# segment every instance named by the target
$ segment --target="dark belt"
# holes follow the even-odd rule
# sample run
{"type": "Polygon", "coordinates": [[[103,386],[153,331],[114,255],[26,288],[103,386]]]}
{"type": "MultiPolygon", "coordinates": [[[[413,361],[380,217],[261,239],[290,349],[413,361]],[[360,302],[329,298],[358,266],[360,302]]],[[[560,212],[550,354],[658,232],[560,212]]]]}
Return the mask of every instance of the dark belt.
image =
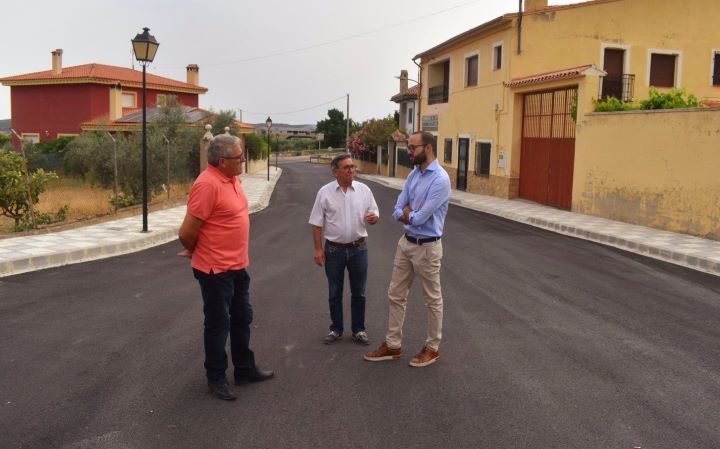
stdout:
{"type": "Polygon", "coordinates": [[[435,242],[440,240],[441,238],[442,237],[438,237],[418,238],[420,239],[405,234],[405,238],[410,242],[414,244],[421,245],[427,243],[435,242]]]}
{"type": "Polygon", "coordinates": [[[365,242],[365,237],[363,237],[353,242],[347,243],[339,243],[326,240],[327,244],[334,247],[343,248],[351,248],[359,246],[363,243],[365,242]]]}

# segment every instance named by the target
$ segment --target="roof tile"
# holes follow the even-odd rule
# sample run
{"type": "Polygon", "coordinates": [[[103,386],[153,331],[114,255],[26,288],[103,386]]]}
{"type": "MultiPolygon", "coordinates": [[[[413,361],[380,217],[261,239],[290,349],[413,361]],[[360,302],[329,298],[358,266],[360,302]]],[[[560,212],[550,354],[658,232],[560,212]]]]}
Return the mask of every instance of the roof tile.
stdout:
{"type": "Polygon", "coordinates": [[[505,86],[513,88],[528,85],[576,77],[584,75],[589,71],[594,71],[603,72],[592,64],[588,64],[586,65],[537,74],[513,79],[509,82],[505,82],[505,86]]]}
{"type": "MultiPolygon", "coordinates": [[[[63,68],[60,74],[54,74],[52,70],[41,71],[2,78],[0,78],[0,82],[9,84],[20,81],[46,81],[51,84],[53,81],[68,80],[82,80],[93,79],[104,84],[109,82],[142,83],[142,71],[135,70],[128,68],[93,63],[68,67],[63,68]]],[[[200,93],[206,92],[207,88],[147,73],[147,84],[170,88],[188,89],[197,91],[200,93]]]]}

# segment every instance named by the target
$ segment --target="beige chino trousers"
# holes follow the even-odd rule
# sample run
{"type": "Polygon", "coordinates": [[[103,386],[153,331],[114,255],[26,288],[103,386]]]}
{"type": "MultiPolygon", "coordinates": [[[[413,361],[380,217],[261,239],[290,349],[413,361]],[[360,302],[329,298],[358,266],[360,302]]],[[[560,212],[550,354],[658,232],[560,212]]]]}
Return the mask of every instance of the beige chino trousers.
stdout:
{"type": "Polygon", "coordinates": [[[443,302],[440,279],[441,260],[443,255],[442,244],[440,240],[420,245],[409,242],[404,235],[399,240],[396,250],[392,275],[388,291],[389,309],[388,332],[386,336],[387,347],[395,349],[400,348],[402,344],[402,330],[404,321],[409,290],[416,275],[421,279],[423,295],[427,309],[427,335],[425,345],[434,351],[438,351],[442,335],[443,302]]]}

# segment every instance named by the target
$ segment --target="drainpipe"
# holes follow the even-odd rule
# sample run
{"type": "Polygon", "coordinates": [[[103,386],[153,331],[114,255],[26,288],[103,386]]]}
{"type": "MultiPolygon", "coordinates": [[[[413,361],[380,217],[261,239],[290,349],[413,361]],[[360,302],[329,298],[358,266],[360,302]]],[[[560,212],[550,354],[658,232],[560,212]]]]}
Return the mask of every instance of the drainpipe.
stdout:
{"type": "Polygon", "coordinates": [[[522,48],[521,44],[522,34],[522,28],[523,10],[522,6],[523,2],[523,0],[518,0],[519,4],[518,17],[518,32],[517,30],[518,37],[518,41],[517,54],[521,54],[522,48]]]}
{"type": "Polygon", "coordinates": [[[421,118],[421,111],[422,79],[422,66],[417,63],[415,59],[412,59],[412,61],[418,68],[418,76],[417,80],[418,80],[420,86],[418,92],[417,115],[416,127],[415,132],[420,131],[421,123],[422,125],[421,118]]]}

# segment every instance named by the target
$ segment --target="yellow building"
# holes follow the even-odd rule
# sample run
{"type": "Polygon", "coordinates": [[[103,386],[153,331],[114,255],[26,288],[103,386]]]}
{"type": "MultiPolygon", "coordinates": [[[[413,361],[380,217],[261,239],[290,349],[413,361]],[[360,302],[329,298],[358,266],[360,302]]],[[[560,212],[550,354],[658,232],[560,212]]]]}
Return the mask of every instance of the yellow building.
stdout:
{"type": "MultiPolygon", "coordinates": [[[[509,13],[456,36],[412,58],[421,65],[420,126],[438,136],[438,158],[452,178],[457,189],[509,198],[519,197],[565,209],[719,238],[720,228],[717,212],[719,181],[707,181],[693,194],[692,175],[685,169],[675,183],[658,178],[669,175],[654,167],[624,167],[623,184],[614,185],[613,167],[623,165],[623,145],[643,145],[642,133],[652,133],[653,125],[669,129],[666,121],[699,123],[688,125],[693,132],[706,132],[702,127],[709,126],[710,139],[692,138],[693,145],[720,148],[720,111],[706,116],[654,119],[633,121],[649,128],[636,129],[630,121],[611,119],[599,127],[600,114],[592,113],[593,99],[612,95],[624,99],[646,99],[651,85],[663,91],[680,86],[709,104],[720,100],[720,8],[717,0],[597,0],[562,6],[548,6],[547,0],[525,0],[523,11],[509,13]],[[665,212],[639,205],[680,185],[688,191],[667,202],[665,212]],[[682,205],[699,192],[706,196],[694,210],[693,225],[683,224],[682,205]],[[600,156],[603,138],[612,137],[611,158],[600,156]],[[614,188],[618,197],[636,198],[636,202],[603,202],[614,188]],[[657,220],[657,212],[671,218],[657,220]],[[608,137],[597,130],[614,133],[608,137]]],[[[720,155],[710,150],[704,152],[704,163],[720,167],[720,155]]],[[[652,151],[643,150],[644,157],[652,157],[652,151]]]]}

